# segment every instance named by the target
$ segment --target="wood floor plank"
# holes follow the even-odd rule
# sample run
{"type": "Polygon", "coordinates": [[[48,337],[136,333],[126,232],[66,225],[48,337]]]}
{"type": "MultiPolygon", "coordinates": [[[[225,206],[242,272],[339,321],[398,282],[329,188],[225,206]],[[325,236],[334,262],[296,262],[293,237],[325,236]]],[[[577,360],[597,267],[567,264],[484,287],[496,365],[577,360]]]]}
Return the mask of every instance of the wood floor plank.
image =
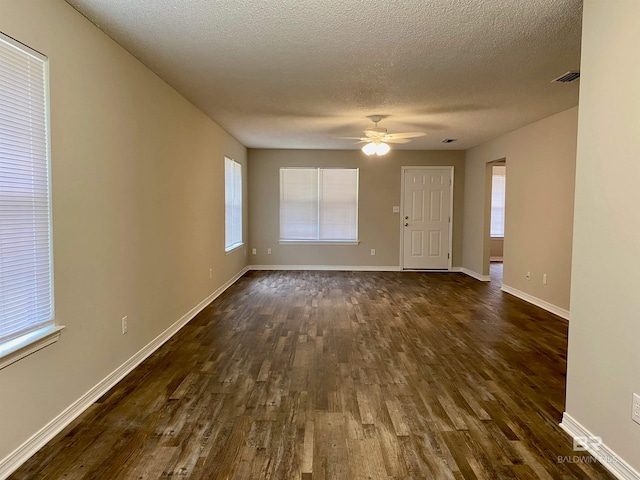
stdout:
{"type": "Polygon", "coordinates": [[[499,283],[483,283],[461,274],[404,272],[282,272],[249,272],[15,472],[10,480],[73,479],[87,480],[184,478],[190,480],[234,480],[443,479],[613,479],[604,468],[585,452],[573,452],[571,441],[558,426],[564,406],[567,336],[567,322],[501,291],[499,283]]]}
{"type": "Polygon", "coordinates": [[[304,438],[303,450],[302,467],[302,473],[310,476],[313,472],[313,457],[314,451],[315,425],[314,421],[307,421],[305,425],[304,438]]]}
{"type": "Polygon", "coordinates": [[[405,478],[408,474],[397,437],[394,431],[383,424],[376,426],[376,437],[379,442],[383,459],[389,476],[396,478],[405,478]]]}
{"type": "Polygon", "coordinates": [[[313,480],[349,480],[349,464],[347,460],[347,441],[345,433],[345,427],[343,415],[339,413],[320,412],[316,417],[315,424],[315,433],[316,437],[313,464],[313,480]]]}
{"type": "Polygon", "coordinates": [[[410,436],[410,430],[403,417],[403,412],[400,404],[397,399],[391,399],[385,401],[390,418],[397,436],[410,436]]]}

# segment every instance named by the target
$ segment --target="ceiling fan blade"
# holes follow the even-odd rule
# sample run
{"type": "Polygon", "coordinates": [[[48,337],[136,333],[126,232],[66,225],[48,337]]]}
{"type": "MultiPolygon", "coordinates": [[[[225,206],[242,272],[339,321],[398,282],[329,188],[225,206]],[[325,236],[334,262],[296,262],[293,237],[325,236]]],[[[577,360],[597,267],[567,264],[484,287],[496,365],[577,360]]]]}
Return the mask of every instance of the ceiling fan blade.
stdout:
{"type": "Polygon", "coordinates": [[[423,132],[406,132],[404,133],[395,133],[389,134],[390,137],[395,138],[414,138],[423,136],[427,135],[423,132]]]}
{"type": "Polygon", "coordinates": [[[400,138],[390,138],[389,139],[385,139],[382,141],[386,143],[390,143],[401,144],[408,143],[412,140],[400,138]]]}
{"type": "Polygon", "coordinates": [[[335,137],[333,138],[339,139],[356,140],[364,140],[364,138],[362,137],[335,137]]]}

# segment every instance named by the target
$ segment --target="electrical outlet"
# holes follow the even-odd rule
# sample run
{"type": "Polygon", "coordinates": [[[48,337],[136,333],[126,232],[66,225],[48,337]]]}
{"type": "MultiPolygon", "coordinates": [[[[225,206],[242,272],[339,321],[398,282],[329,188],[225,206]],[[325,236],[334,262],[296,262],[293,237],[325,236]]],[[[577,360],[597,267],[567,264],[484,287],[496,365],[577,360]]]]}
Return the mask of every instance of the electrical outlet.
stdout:
{"type": "Polygon", "coordinates": [[[267,250],[267,254],[270,255],[271,255],[272,251],[271,253],[271,248],[268,248],[267,250]]]}
{"type": "Polygon", "coordinates": [[[371,256],[375,256],[376,254],[376,249],[371,249],[371,256]]]}
{"type": "Polygon", "coordinates": [[[531,272],[527,272],[526,275],[526,279],[529,280],[531,279],[531,272]]]}
{"type": "Polygon", "coordinates": [[[257,249],[255,248],[252,249],[252,254],[255,255],[257,254],[257,249]]]}
{"type": "Polygon", "coordinates": [[[128,329],[128,316],[124,316],[123,318],[122,316],[122,333],[123,335],[127,333],[128,329]]]}
{"type": "Polygon", "coordinates": [[[547,285],[547,274],[543,274],[542,283],[545,285],[547,285]]]}
{"type": "Polygon", "coordinates": [[[633,396],[632,418],[633,421],[639,424],[640,424],[640,395],[634,393],[633,396]]]}

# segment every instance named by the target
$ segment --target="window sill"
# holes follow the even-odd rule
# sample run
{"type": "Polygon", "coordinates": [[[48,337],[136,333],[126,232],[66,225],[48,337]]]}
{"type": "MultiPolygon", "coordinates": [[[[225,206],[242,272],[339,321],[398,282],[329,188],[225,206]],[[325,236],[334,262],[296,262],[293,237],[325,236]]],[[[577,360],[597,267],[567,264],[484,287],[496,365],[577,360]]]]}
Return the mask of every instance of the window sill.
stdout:
{"type": "Polygon", "coordinates": [[[240,243],[231,246],[227,248],[225,248],[225,255],[226,255],[230,254],[244,246],[244,243],[240,243]]]}
{"type": "Polygon", "coordinates": [[[347,241],[322,241],[312,240],[308,241],[302,240],[280,240],[278,244],[285,245],[348,245],[346,246],[353,245],[359,245],[360,241],[359,240],[347,241]]]}
{"type": "Polygon", "coordinates": [[[58,341],[61,331],[66,327],[57,325],[45,327],[12,340],[0,346],[0,370],[11,364],[41,349],[58,341]]]}

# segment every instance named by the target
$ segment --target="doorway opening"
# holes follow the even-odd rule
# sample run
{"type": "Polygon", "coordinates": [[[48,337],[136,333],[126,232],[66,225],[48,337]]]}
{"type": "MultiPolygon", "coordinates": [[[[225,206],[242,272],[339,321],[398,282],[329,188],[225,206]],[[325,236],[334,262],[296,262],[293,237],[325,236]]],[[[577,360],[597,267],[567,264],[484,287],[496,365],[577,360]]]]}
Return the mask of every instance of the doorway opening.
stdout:
{"type": "Polygon", "coordinates": [[[502,281],[504,255],[506,204],[506,163],[505,159],[489,163],[490,183],[490,192],[489,197],[490,201],[489,233],[488,243],[489,251],[488,259],[490,263],[489,268],[491,281],[501,285],[502,281]]]}

